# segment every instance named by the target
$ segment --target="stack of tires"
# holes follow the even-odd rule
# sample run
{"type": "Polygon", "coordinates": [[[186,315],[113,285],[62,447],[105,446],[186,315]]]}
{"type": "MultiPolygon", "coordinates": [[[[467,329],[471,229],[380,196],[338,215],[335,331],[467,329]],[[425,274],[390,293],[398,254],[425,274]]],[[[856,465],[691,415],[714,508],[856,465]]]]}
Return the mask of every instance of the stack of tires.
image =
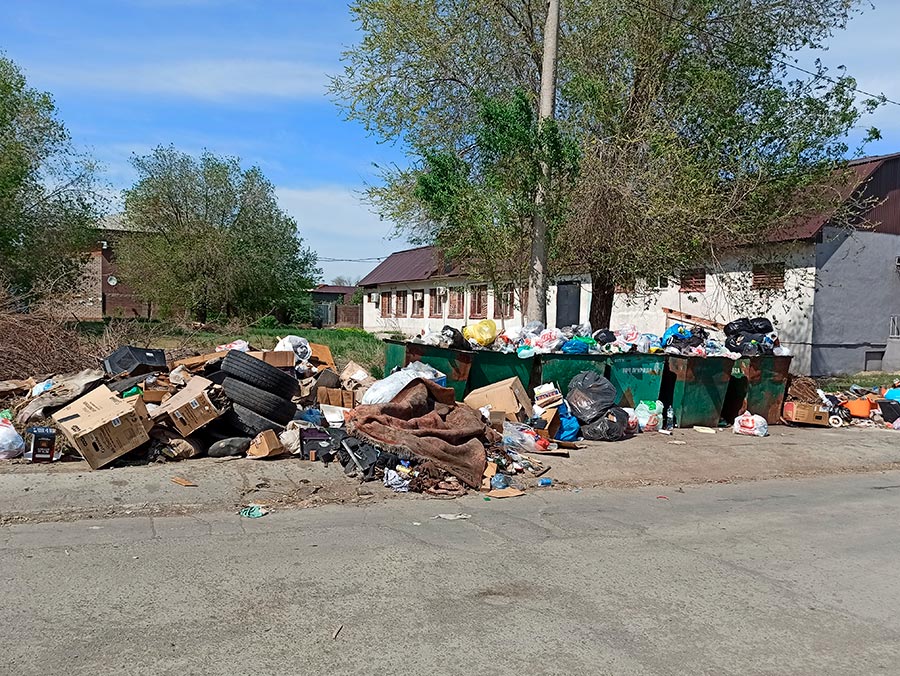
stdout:
{"type": "Polygon", "coordinates": [[[284,430],[284,425],[294,418],[297,408],[292,399],[298,392],[298,382],[294,377],[263,361],[239,351],[228,351],[220,369],[225,375],[222,384],[225,394],[233,405],[227,421],[230,426],[251,437],[270,429],[278,433],[284,430]]]}

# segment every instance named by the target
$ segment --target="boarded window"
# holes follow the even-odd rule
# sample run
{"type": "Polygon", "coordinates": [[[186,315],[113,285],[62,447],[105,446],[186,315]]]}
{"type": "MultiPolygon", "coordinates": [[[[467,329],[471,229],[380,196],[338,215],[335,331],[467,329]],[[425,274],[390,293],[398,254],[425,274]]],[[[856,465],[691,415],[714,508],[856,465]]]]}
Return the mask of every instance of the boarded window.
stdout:
{"type": "Polygon", "coordinates": [[[408,291],[398,291],[396,294],[396,316],[401,317],[406,317],[408,307],[407,302],[408,291]]]}
{"type": "Polygon", "coordinates": [[[392,316],[392,296],[391,292],[381,292],[380,309],[380,314],[382,318],[388,318],[392,316]]]}
{"type": "Polygon", "coordinates": [[[411,316],[420,318],[424,316],[424,296],[425,298],[424,290],[413,291],[412,298],[412,311],[411,316]]]}
{"type": "Polygon", "coordinates": [[[514,315],[514,288],[510,285],[498,290],[495,295],[494,312],[494,318],[499,319],[511,319],[514,315]]]}
{"type": "Polygon", "coordinates": [[[706,270],[703,268],[681,271],[680,282],[681,292],[686,293],[706,292],[706,270]]]}
{"type": "Polygon", "coordinates": [[[757,289],[784,289],[785,281],[785,263],[769,263],[753,265],[753,271],[752,288],[757,289]]]}
{"type": "Polygon", "coordinates": [[[441,289],[431,289],[429,292],[429,316],[435,318],[439,318],[443,317],[445,296],[445,292],[441,289]]]}
{"type": "Polygon", "coordinates": [[[483,319],[487,317],[487,303],[488,289],[487,285],[471,286],[470,293],[470,308],[469,317],[475,319],[483,319]]]}
{"type": "Polygon", "coordinates": [[[462,318],[464,313],[464,300],[465,298],[464,289],[458,287],[449,290],[449,299],[448,318],[462,318]]]}

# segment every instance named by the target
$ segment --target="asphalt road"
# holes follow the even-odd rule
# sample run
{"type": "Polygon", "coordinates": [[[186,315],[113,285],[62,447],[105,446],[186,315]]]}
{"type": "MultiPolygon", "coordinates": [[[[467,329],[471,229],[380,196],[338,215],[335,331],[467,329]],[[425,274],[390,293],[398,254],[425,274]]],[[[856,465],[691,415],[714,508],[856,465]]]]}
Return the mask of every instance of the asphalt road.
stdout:
{"type": "Polygon", "coordinates": [[[900,472],[827,478],[693,487],[534,493],[520,498],[486,502],[477,496],[455,501],[397,501],[365,507],[340,506],[277,512],[255,522],[222,512],[191,517],[127,518],[0,527],[0,674],[477,674],[900,674],[900,533],[900,472]],[[431,518],[440,513],[470,513],[471,519],[454,521],[431,518]]]}

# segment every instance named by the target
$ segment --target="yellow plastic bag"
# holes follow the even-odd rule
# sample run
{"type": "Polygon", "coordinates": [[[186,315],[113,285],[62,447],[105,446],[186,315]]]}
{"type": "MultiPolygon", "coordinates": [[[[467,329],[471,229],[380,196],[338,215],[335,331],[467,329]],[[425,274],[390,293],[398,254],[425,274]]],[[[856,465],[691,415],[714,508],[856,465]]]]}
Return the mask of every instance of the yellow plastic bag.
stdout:
{"type": "Polygon", "coordinates": [[[474,325],[467,325],[463,330],[463,335],[466,340],[473,340],[482,346],[488,346],[494,343],[498,332],[496,324],[493,320],[483,320],[474,325]]]}

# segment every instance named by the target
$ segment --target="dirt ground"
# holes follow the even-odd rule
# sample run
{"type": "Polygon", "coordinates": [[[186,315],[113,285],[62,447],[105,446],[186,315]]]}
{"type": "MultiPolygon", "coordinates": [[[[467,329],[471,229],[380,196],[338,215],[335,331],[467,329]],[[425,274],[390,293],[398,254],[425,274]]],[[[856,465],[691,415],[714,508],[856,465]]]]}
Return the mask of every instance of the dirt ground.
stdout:
{"type": "MultiPolygon", "coordinates": [[[[340,465],[305,462],[291,458],[265,461],[241,459],[223,460],[203,458],[188,461],[90,471],[85,462],[64,462],[51,465],[33,465],[18,461],[0,461],[0,524],[37,521],[63,521],[110,516],[188,514],[240,507],[251,502],[263,503],[274,509],[315,507],[326,504],[368,504],[388,499],[419,500],[434,499],[412,494],[395,494],[376,482],[363,484],[345,476],[340,465]],[[175,476],[197,483],[197,487],[185,487],[171,482],[175,476]]],[[[546,457],[542,460],[552,468],[544,475],[553,479],[552,488],[538,488],[532,476],[520,478],[525,491],[572,490],[597,487],[620,488],[645,485],[676,486],[712,482],[733,482],[900,469],[900,433],[872,428],[836,430],[775,426],[767,438],[739,437],[726,430],[707,435],[692,429],[675,431],[672,436],[655,433],[643,434],[618,443],[587,443],[568,458],[546,457]]]]}

